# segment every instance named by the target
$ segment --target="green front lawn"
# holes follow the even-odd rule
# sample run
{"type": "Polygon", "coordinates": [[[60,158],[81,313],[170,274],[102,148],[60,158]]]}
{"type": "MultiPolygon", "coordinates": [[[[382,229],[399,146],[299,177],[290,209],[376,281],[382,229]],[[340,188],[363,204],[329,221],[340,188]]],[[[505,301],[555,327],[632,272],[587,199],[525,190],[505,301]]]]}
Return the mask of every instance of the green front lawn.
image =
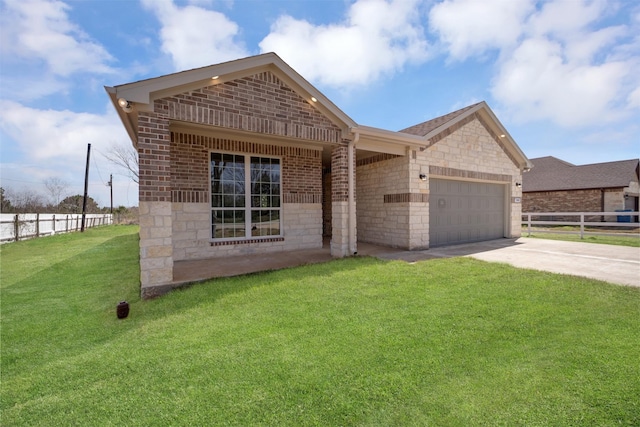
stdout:
{"type": "Polygon", "coordinates": [[[473,425],[640,425],[640,290],[586,279],[525,270],[464,258],[431,260],[413,264],[358,258],[208,282],[149,301],[138,300],[137,227],[114,226],[1,246],[1,425],[12,425],[162,425],[292,425],[468,426],[473,425]],[[130,318],[117,320],[114,309],[121,298],[131,302],[130,318]]]}
{"type": "Polygon", "coordinates": [[[584,239],[581,239],[579,234],[544,233],[533,231],[529,236],[525,229],[522,233],[522,237],[527,237],[545,239],[578,242],[604,244],[634,247],[640,247],[640,238],[635,236],[596,235],[584,235],[584,239]]]}

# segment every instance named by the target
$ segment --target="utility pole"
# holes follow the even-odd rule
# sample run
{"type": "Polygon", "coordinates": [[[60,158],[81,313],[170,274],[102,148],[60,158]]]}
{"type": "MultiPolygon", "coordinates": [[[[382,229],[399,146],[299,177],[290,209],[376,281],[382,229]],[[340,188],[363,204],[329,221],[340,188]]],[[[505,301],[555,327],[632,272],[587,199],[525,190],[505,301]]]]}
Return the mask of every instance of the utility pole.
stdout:
{"type": "Polygon", "coordinates": [[[88,183],[89,173],[90,157],[91,143],[88,144],[85,174],[84,192],[83,203],[82,215],[81,226],[81,232],[84,232],[85,226],[86,210],[88,194],[88,183]]]}
{"type": "Polygon", "coordinates": [[[110,214],[113,215],[113,178],[111,173],[110,175],[110,180],[107,185],[110,187],[110,214]]]}

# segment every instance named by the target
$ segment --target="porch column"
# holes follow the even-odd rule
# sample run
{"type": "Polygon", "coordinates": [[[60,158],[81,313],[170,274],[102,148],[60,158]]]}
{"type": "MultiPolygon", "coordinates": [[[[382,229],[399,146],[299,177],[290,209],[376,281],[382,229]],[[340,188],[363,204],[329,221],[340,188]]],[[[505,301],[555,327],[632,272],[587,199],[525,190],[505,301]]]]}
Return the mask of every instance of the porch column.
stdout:
{"type": "Polygon", "coordinates": [[[332,153],[331,173],[332,201],[332,224],[331,255],[335,257],[343,257],[352,255],[357,252],[356,241],[355,196],[355,149],[353,141],[344,141],[340,145],[333,148],[332,153]]]}
{"type": "Polygon", "coordinates": [[[161,286],[170,284],[173,280],[172,210],[171,205],[170,170],[170,143],[169,122],[167,117],[158,113],[140,112],[138,120],[139,189],[140,239],[140,266],[141,296],[146,299],[159,294],[159,290],[161,286]]]}

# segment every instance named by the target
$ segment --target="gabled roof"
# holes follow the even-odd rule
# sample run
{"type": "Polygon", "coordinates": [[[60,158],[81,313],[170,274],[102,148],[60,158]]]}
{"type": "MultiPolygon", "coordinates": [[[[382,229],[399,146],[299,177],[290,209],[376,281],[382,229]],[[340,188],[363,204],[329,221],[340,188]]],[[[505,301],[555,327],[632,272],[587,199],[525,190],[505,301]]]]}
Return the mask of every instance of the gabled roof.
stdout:
{"type": "Polygon", "coordinates": [[[274,53],[267,53],[259,55],[166,75],[112,87],[104,87],[135,145],[137,141],[137,111],[152,111],[154,100],[200,88],[222,83],[268,71],[274,74],[293,90],[321,112],[340,128],[346,130],[357,125],[355,122],[312,85],[274,53]],[[123,99],[133,104],[133,113],[126,113],[118,104],[118,99],[123,99]]]}
{"type": "Polygon", "coordinates": [[[399,132],[422,136],[424,137],[434,130],[452,121],[466,112],[483,103],[477,103],[436,118],[430,120],[407,128],[399,131],[399,132]]]}
{"type": "MultiPolygon", "coordinates": [[[[576,165],[570,163],[552,156],[547,156],[535,159],[536,174],[540,174],[545,173],[561,170],[565,170],[568,168],[575,167],[576,165]]],[[[533,162],[533,159],[530,160],[533,162]]]]}
{"type": "Polygon", "coordinates": [[[120,85],[105,88],[134,145],[137,145],[138,119],[138,111],[152,111],[155,100],[210,86],[214,84],[219,84],[265,72],[271,72],[341,129],[345,135],[351,133],[359,149],[402,155],[406,154],[407,149],[425,148],[434,143],[434,138],[461,121],[477,114],[489,129],[512,160],[520,169],[529,169],[532,165],[485,102],[478,103],[398,132],[359,125],[348,116],[278,56],[274,52],[259,55],[120,85]],[[119,104],[119,100],[131,104],[132,108],[123,109],[119,104]]]}
{"type": "Polygon", "coordinates": [[[440,135],[448,129],[460,122],[476,114],[481,118],[484,123],[499,141],[511,159],[523,170],[529,169],[533,166],[505,128],[495,115],[486,102],[482,101],[474,104],[444,115],[399,131],[398,133],[403,134],[420,136],[425,141],[425,145],[431,145],[430,140],[440,135]]]}
{"type": "Polygon", "coordinates": [[[581,165],[577,166],[563,161],[554,157],[549,156],[530,160],[535,166],[530,172],[523,174],[523,192],[568,190],[610,188],[620,188],[629,186],[631,182],[638,182],[639,159],[634,159],[610,162],[581,165]]]}

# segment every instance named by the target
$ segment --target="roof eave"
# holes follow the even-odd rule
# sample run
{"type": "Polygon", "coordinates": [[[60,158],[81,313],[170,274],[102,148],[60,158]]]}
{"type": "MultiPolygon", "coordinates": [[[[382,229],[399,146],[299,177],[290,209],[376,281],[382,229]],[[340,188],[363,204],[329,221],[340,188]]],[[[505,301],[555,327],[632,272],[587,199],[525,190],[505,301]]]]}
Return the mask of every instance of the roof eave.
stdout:
{"type": "Polygon", "coordinates": [[[175,73],[167,75],[112,87],[110,94],[116,99],[123,98],[132,103],[140,110],[152,110],[154,100],[203,87],[220,84],[240,78],[267,71],[274,73],[312,106],[324,114],[335,124],[345,132],[358,125],[323,94],[273,52],[260,55],[175,73]]]}
{"type": "Polygon", "coordinates": [[[495,115],[486,102],[482,101],[470,109],[450,120],[444,123],[431,131],[424,136],[425,140],[427,141],[459,122],[476,113],[483,115],[487,118],[486,122],[492,127],[492,130],[502,142],[505,147],[517,161],[517,166],[522,170],[529,170],[533,168],[533,164],[526,156],[506,129],[495,115]],[[492,123],[496,126],[491,126],[492,123]]]}
{"type": "Polygon", "coordinates": [[[117,90],[113,87],[104,86],[105,89],[119,117],[129,136],[133,146],[137,148],[137,121],[136,117],[132,113],[128,113],[123,110],[118,103],[117,90]]]}

